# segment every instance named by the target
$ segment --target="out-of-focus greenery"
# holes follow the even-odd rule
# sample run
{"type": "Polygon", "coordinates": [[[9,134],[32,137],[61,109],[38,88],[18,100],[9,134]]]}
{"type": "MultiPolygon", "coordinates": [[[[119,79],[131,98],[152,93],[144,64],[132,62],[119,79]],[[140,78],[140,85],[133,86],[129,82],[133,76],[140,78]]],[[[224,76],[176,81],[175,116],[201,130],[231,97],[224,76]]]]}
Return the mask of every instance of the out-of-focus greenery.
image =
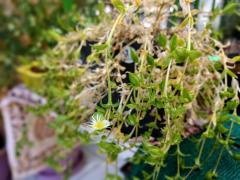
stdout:
{"type": "Polygon", "coordinates": [[[231,1],[227,3],[229,3],[229,7],[225,13],[225,16],[223,17],[222,24],[222,32],[224,32],[224,38],[240,38],[240,33],[238,28],[240,24],[240,0],[231,0],[231,1]],[[234,9],[234,4],[237,7],[235,8],[234,9]],[[232,6],[231,4],[232,2],[232,6]]]}
{"type": "MultiPolygon", "coordinates": [[[[212,13],[211,20],[213,20],[218,16],[220,15],[221,17],[221,24],[220,29],[217,30],[219,31],[214,31],[213,34],[214,37],[220,39],[220,40],[224,40],[230,38],[239,38],[239,33],[238,26],[240,23],[240,18],[239,20],[240,12],[239,14],[240,6],[240,0],[225,0],[224,3],[224,8],[215,8],[212,13]]],[[[211,26],[211,21],[209,25],[211,26]]]]}
{"type": "Polygon", "coordinates": [[[60,36],[73,30],[76,26],[83,26],[84,22],[89,22],[91,17],[95,15],[92,7],[96,4],[94,0],[87,0],[89,1],[80,0],[76,1],[72,0],[13,0],[10,8],[4,6],[0,6],[0,21],[2,24],[0,27],[0,89],[10,86],[18,81],[15,71],[16,66],[23,64],[29,63],[34,60],[36,60],[38,56],[42,54],[49,48],[54,47],[60,36]],[[83,17],[86,13],[89,19],[83,17]]]}

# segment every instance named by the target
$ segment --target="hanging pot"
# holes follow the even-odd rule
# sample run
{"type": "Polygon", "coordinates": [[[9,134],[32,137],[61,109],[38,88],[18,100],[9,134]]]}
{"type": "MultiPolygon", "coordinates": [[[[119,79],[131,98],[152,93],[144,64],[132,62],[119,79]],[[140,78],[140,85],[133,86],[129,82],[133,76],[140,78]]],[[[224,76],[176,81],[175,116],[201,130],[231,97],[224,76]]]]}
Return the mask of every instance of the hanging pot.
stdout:
{"type": "Polygon", "coordinates": [[[27,87],[33,89],[38,89],[42,87],[43,85],[43,77],[47,71],[47,69],[42,68],[39,63],[35,62],[27,65],[23,65],[17,68],[17,72],[19,73],[20,77],[20,78],[27,87]]]}
{"type": "MultiPolygon", "coordinates": [[[[32,90],[38,90],[44,87],[44,75],[45,77],[48,72],[48,69],[41,67],[40,63],[36,62],[26,65],[23,65],[17,68],[17,73],[18,71],[21,80],[24,84],[27,87],[32,90]]],[[[78,75],[80,75],[84,73],[84,69],[79,68],[78,73],[78,75]]]]}

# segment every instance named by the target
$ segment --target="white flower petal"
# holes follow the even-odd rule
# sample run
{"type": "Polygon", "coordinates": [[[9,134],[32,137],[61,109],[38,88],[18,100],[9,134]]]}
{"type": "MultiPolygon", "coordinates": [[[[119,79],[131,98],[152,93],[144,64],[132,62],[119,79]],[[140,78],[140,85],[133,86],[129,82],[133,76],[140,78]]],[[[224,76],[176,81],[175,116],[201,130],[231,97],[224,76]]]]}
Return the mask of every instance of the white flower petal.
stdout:
{"type": "Polygon", "coordinates": [[[94,130],[100,130],[105,129],[111,125],[111,123],[107,120],[103,119],[103,116],[99,115],[100,114],[96,114],[94,115],[93,115],[91,120],[88,124],[89,127],[94,130]]]}

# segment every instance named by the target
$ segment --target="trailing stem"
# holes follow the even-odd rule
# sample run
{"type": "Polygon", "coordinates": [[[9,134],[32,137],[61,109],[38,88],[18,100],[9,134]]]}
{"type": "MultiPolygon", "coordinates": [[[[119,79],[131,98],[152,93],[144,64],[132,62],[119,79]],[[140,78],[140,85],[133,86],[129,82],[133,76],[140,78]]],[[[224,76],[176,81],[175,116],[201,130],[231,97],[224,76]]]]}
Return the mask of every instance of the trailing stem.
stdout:
{"type": "MultiPolygon", "coordinates": [[[[225,145],[223,145],[219,154],[219,156],[217,160],[217,162],[213,171],[213,173],[215,173],[216,175],[217,168],[220,162],[224,149],[225,145]]],[[[234,123],[234,121],[231,121],[231,123],[228,135],[227,134],[226,143],[224,144],[228,145],[231,134],[233,129],[234,123]]],[[[236,113],[236,109],[234,113],[235,115],[236,113]]]]}
{"type": "Polygon", "coordinates": [[[189,52],[191,49],[191,34],[193,23],[192,15],[191,10],[191,5],[189,1],[187,7],[188,5],[188,37],[187,48],[189,52]]]}
{"type": "Polygon", "coordinates": [[[113,35],[116,29],[117,25],[121,22],[124,17],[124,15],[125,14],[121,13],[116,20],[110,32],[106,43],[107,43],[107,48],[105,53],[106,63],[107,78],[108,86],[108,104],[112,105],[112,93],[111,86],[110,69],[110,57],[109,59],[110,54],[109,53],[111,49],[112,43],[112,41],[113,35]]]}
{"type": "Polygon", "coordinates": [[[169,77],[172,63],[172,60],[171,60],[168,66],[166,78],[165,82],[164,91],[164,96],[167,97],[167,92],[169,77]]]}

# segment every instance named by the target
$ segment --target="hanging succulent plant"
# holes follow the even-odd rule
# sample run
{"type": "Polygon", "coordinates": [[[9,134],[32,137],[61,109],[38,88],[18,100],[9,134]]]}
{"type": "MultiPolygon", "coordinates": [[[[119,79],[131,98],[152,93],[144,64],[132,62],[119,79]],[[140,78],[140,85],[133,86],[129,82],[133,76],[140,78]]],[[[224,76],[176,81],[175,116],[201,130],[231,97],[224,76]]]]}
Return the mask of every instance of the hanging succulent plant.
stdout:
{"type": "MultiPolygon", "coordinates": [[[[194,163],[187,174],[200,167],[202,162],[202,153],[206,139],[215,139],[218,144],[223,144],[223,148],[229,151],[232,156],[236,157],[240,156],[231,150],[231,134],[232,128],[228,129],[224,128],[224,122],[231,122],[231,127],[236,123],[240,123],[237,113],[239,86],[235,75],[228,66],[228,62],[234,61],[226,56],[224,52],[224,46],[218,41],[211,37],[211,29],[207,28],[199,32],[195,29],[197,10],[191,8],[191,4],[195,1],[185,0],[180,0],[181,11],[167,11],[172,7],[177,6],[175,1],[139,0],[131,1],[111,0],[114,9],[112,13],[104,16],[98,25],[89,26],[83,30],[72,32],[61,39],[53,52],[43,58],[43,65],[49,70],[45,80],[46,88],[43,92],[49,99],[49,107],[57,112],[61,116],[56,121],[54,126],[61,137],[61,144],[66,146],[73,145],[80,139],[86,141],[94,138],[100,148],[100,152],[107,153],[107,163],[116,161],[120,153],[132,147],[140,147],[144,154],[138,158],[155,167],[153,172],[148,174],[148,178],[156,179],[160,170],[164,163],[171,147],[176,146],[177,166],[176,179],[188,177],[181,170],[181,163],[185,156],[181,152],[180,144],[184,139],[196,133],[201,132],[198,138],[199,151],[194,163]],[[177,16],[182,22],[178,25],[167,28],[161,28],[162,23],[166,23],[166,17],[177,16]],[[237,122],[229,118],[229,114],[235,117],[237,122]]],[[[212,172],[215,176],[219,162],[216,162],[212,172]]]]}

